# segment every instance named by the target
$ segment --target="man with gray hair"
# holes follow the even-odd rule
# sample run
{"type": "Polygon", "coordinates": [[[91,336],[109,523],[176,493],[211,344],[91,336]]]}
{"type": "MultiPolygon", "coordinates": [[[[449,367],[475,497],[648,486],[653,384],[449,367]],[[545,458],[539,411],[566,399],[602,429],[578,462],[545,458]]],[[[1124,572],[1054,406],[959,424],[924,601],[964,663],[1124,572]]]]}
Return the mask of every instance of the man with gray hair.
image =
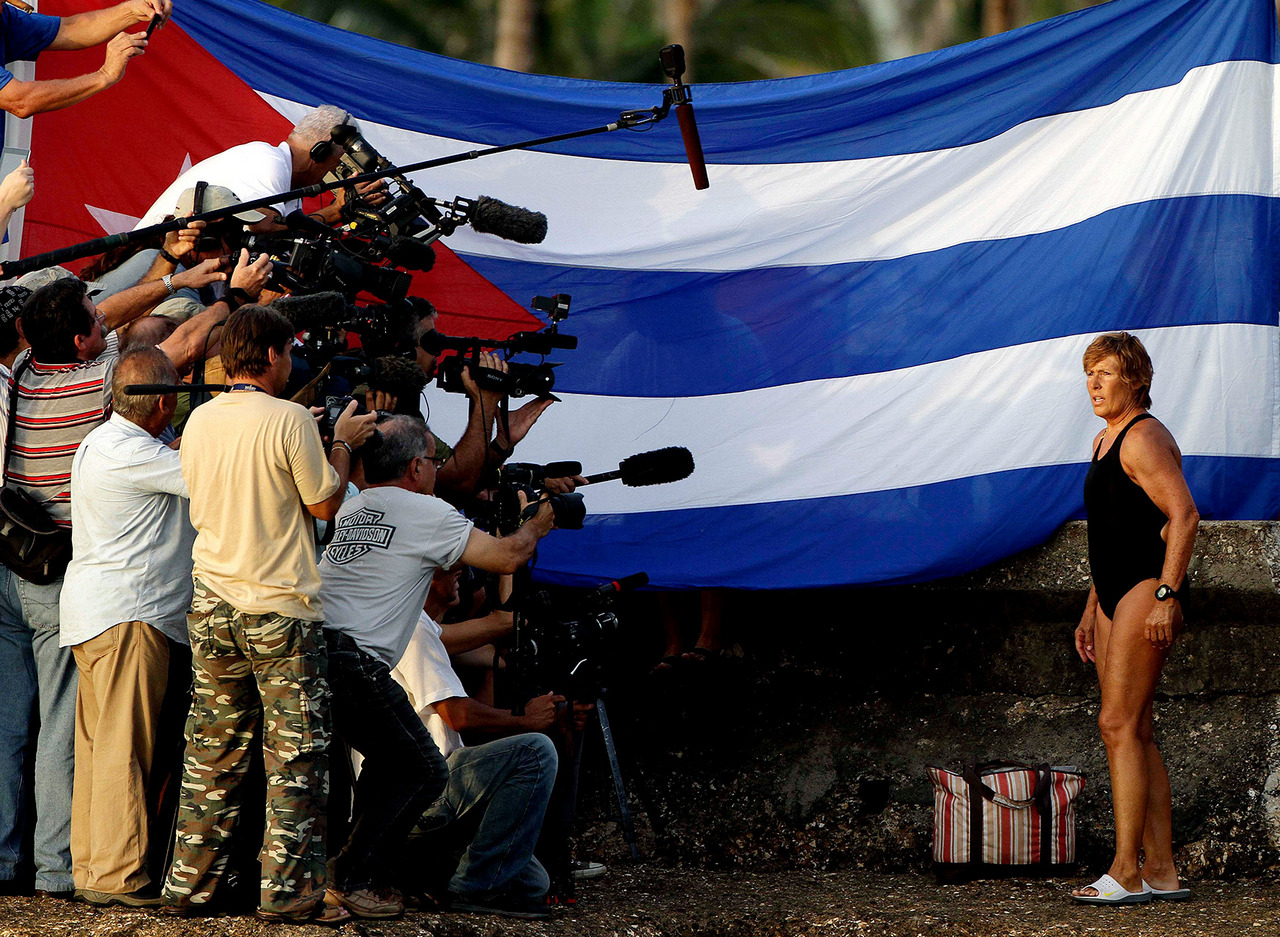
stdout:
{"type": "Polygon", "coordinates": [[[435,437],[421,419],[399,414],[378,422],[382,439],[362,454],[367,489],[345,503],[336,518],[334,535],[320,564],[334,732],[364,758],[355,787],[355,814],[347,843],[332,861],[331,894],[355,915],[372,918],[392,917],[404,912],[403,900],[391,885],[398,853],[420,816],[444,790],[449,774],[445,760],[406,694],[390,675],[416,628],[435,570],[461,561],[493,572],[512,573],[524,564],[553,523],[552,507],[545,500],[516,532],[500,538],[481,532],[444,501],[432,496],[438,464],[435,437]]]}
{"type": "Polygon", "coordinates": [[[79,676],[75,718],[75,767],[70,844],[76,896],[96,905],[158,905],[158,884],[146,866],[151,836],[164,837],[168,830],[151,830],[148,791],[156,748],[167,744],[156,736],[173,654],[189,661],[186,613],[192,598],[192,546],[196,535],[188,517],[188,494],[178,452],[157,439],[174,415],[177,394],[131,396],[123,391],[129,384],[176,384],[178,372],[168,356],[156,347],[142,347],[122,354],[112,376],[113,415],[87,435],[74,457],[71,474],[72,556],[61,591],[60,645],[72,648],[79,676]]]}
{"type": "MultiPolygon", "coordinates": [[[[345,109],[323,104],[302,118],[284,141],[277,145],[261,142],[242,144],[201,161],[179,176],[155,201],[140,221],[139,227],[158,223],[171,213],[181,193],[202,181],[232,190],[242,201],[251,201],[318,183],[338,165],[344,150],[331,141],[331,131],[341,125],[357,126],[355,119],[345,109]]],[[[342,202],[336,201],[313,215],[327,224],[339,222],[342,202]]],[[[272,206],[282,216],[302,207],[299,199],[272,206]]],[[[280,227],[268,211],[268,218],[254,225],[251,231],[274,230],[280,227]]],[[[379,181],[368,188],[370,192],[383,187],[379,181]]]]}

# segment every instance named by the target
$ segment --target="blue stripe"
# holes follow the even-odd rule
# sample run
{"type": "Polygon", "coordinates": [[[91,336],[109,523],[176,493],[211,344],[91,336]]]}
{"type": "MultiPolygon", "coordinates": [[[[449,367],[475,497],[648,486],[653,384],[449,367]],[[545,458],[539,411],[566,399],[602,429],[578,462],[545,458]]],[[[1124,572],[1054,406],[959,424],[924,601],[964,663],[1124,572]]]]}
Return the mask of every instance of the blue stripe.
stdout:
{"type": "MultiPolygon", "coordinates": [[[[540,545],[538,563],[540,579],[574,585],[592,584],[643,569],[656,587],[701,588],[709,583],[732,588],[784,588],[919,582],[968,572],[1042,542],[1066,520],[1083,516],[1082,488],[1086,465],[1080,464],[1004,472],[925,486],[841,497],[731,507],[591,517],[581,531],[554,531],[540,545]]],[[[1280,459],[1189,457],[1183,461],[1187,479],[1202,516],[1220,520],[1273,518],[1280,514],[1280,459]]]]}
{"type": "MultiPolygon", "coordinates": [[[[1108,104],[1127,94],[1175,84],[1193,67],[1231,60],[1277,61],[1276,20],[1271,0],[1118,0],[980,41],[898,61],[811,77],[696,87],[693,97],[709,161],[746,164],[849,159],[952,147],[990,138],[1028,119],[1108,104]]],[[[605,124],[623,110],[659,104],[661,86],[584,81],[527,75],[432,55],[320,25],[253,0],[187,0],[175,6],[174,21],[254,89],[308,104],[335,103],[364,118],[406,129],[486,144],[504,143],[605,124]]],[[[556,145],[554,153],[683,163],[682,142],[672,120],[652,134],[618,133],[556,145]]],[[[654,77],[660,79],[655,48],[654,77]]]]}
{"type": "Polygon", "coordinates": [[[1280,301],[1279,229],[1280,200],[1254,196],[1207,196],[1143,203],[1118,209],[1058,231],[1012,239],[973,243],[893,260],[799,268],[770,268],[727,273],[691,273],[586,269],[467,256],[474,268],[514,298],[562,292],[573,295],[572,313],[563,330],[580,338],[578,350],[558,353],[557,388],[572,392],[636,396],[680,396],[730,392],[802,381],[898,369],[1023,343],[1110,330],[1227,322],[1275,325],[1280,301]]]}

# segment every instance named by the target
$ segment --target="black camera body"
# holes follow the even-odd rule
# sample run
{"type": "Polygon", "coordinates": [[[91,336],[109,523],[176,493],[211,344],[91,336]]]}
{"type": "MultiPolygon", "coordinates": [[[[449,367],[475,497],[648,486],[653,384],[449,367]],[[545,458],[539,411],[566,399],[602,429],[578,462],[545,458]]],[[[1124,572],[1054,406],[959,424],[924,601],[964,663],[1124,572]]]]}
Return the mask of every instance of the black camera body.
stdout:
{"type": "Polygon", "coordinates": [[[594,701],[603,694],[606,664],[619,628],[618,618],[611,609],[609,599],[595,597],[571,615],[559,614],[547,593],[539,591],[529,598],[523,611],[517,613],[512,646],[505,656],[518,696],[525,698],[554,691],[572,700],[594,701]]]}
{"type": "MultiPolygon", "coordinates": [[[[517,482],[502,481],[493,492],[488,503],[490,515],[485,526],[489,526],[503,536],[509,535],[517,530],[523,521],[523,513],[533,508],[544,492],[534,486],[517,482]],[[528,506],[522,510],[519,500],[519,493],[524,493],[528,506]]],[[[586,514],[584,498],[579,492],[552,494],[547,499],[551,505],[557,529],[582,530],[586,514]]]]}
{"type": "Polygon", "coordinates": [[[360,292],[366,292],[389,304],[403,302],[413,279],[410,273],[373,262],[385,259],[374,249],[367,260],[359,259],[324,237],[252,235],[249,246],[252,261],[264,253],[271,258],[273,265],[271,282],[283,291],[296,295],[330,291],[340,293],[352,303],[360,292]]]}
{"type": "Polygon", "coordinates": [[[473,378],[481,390],[491,390],[513,398],[528,396],[544,396],[551,393],[555,382],[554,365],[546,362],[535,364],[519,362],[508,362],[508,371],[504,372],[479,366],[472,359],[457,355],[442,359],[437,366],[437,385],[446,392],[466,393],[463,377],[464,368],[469,367],[473,378]]]}
{"type": "MultiPolygon", "coordinates": [[[[318,424],[320,435],[325,439],[332,439],[338,418],[352,401],[356,401],[357,405],[354,416],[366,415],[370,412],[365,405],[358,397],[350,396],[328,396],[325,398],[324,413],[319,417],[318,424]]],[[[382,434],[375,428],[372,434],[357,451],[364,452],[382,443],[382,434]]]]}

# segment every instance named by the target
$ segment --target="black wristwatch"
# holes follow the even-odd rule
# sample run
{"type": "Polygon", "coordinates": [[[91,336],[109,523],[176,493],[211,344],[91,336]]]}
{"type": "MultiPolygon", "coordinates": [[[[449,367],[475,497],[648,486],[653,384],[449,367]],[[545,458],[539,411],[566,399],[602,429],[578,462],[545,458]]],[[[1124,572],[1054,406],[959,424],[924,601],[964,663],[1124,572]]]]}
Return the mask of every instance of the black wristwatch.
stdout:
{"type": "Polygon", "coordinates": [[[1165,601],[1171,598],[1180,598],[1178,591],[1166,584],[1161,583],[1155,591],[1154,596],[1159,601],[1165,601]]]}

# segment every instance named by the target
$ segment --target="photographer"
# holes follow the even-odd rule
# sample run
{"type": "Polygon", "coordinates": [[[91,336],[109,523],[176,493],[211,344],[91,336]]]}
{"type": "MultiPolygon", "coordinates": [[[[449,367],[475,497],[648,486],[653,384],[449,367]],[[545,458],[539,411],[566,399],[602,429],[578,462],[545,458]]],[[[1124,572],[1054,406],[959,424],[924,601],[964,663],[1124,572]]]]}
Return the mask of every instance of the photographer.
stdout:
{"type": "Polygon", "coordinates": [[[366,488],[339,512],[334,536],[321,563],[322,593],[328,613],[325,632],[329,653],[334,729],[341,738],[365,757],[356,786],[356,813],[348,842],[334,860],[334,894],[345,906],[361,917],[391,917],[403,912],[403,900],[390,886],[391,864],[416,821],[444,789],[449,774],[443,758],[402,690],[389,676],[414,631],[435,570],[460,561],[498,572],[512,572],[524,564],[553,523],[552,506],[544,502],[509,536],[498,538],[479,531],[444,502],[432,496],[436,471],[435,439],[424,422],[399,414],[379,423],[382,440],[363,456],[366,488]]]}
{"type": "MultiPolygon", "coordinates": [[[[509,458],[517,444],[522,441],[541,415],[555,401],[549,397],[532,400],[510,414],[506,420],[499,419],[499,409],[504,396],[500,391],[480,390],[468,366],[463,372],[463,385],[469,401],[468,421],[463,434],[437,473],[436,489],[440,496],[456,503],[465,502],[475,495],[479,488],[486,468],[496,468],[509,458]]],[[[411,300],[419,315],[413,335],[416,360],[429,379],[435,375],[439,359],[421,346],[421,337],[436,328],[439,313],[427,300],[415,297],[411,300]]],[[[497,356],[483,351],[478,358],[480,367],[505,373],[508,365],[497,356]]],[[[554,493],[574,490],[574,483],[583,483],[581,479],[554,480],[547,488],[554,493]]]]}
{"type": "MultiPolygon", "coordinates": [[[[196,288],[183,282],[186,273],[202,264],[217,261],[217,269],[227,269],[232,259],[240,256],[245,226],[266,218],[262,212],[244,211],[211,221],[194,221],[184,228],[168,232],[159,247],[137,244],[121,249],[132,254],[107,254],[84,269],[83,278],[94,281],[103,296],[114,296],[132,287],[150,283],[162,284],[164,289],[149,309],[151,315],[167,317],[181,323],[221,300],[227,305],[224,316],[237,305],[257,301],[271,273],[270,258],[261,257],[234,276],[228,284],[216,280],[196,288]]],[[[212,211],[233,206],[240,201],[232,190],[217,186],[208,186],[203,195],[201,211],[212,211]]],[[[184,217],[194,213],[196,189],[192,188],[182,192],[173,211],[173,217],[184,217]]]]}
{"type": "Polygon", "coordinates": [[[239,803],[236,788],[244,775],[255,730],[259,729],[268,780],[259,917],[273,922],[341,921],[347,913],[324,903],[325,860],[322,816],[326,808],[328,740],[326,658],[321,626],[324,617],[311,518],[333,519],[343,502],[352,455],[373,433],[375,414],[355,418],[353,402],[336,420],[332,450],[326,459],[314,418],[302,406],[277,398],[290,376],[293,325],[274,309],[248,305],[231,314],[222,335],[222,357],[232,389],[192,412],[181,448],[183,476],[191,495],[190,513],[197,535],[193,552],[195,590],[188,625],[192,642],[195,692],[187,724],[187,747],[174,857],[163,895],[179,914],[208,913],[226,870],[239,803]]]}
{"type": "MultiPolygon", "coordinates": [[[[534,853],[557,774],[556,747],[544,733],[556,726],[561,695],[545,694],[529,701],[522,716],[493,707],[468,696],[451,663],[441,626],[436,623],[458,599],[459,570],[438,569],[413,637],[393,673],[447,761],[450,777],[444,793],[421,818],[417,849],[447,881],[449,907],[454,910],[542,920],[550,916],[544,900],[551,881],[534,853]],[[464,747],[459,734],[465,730],[517,733],[502,739],[464,747]]],[[[428,873],[429,879],[418,886],[429,892],[436,890],[436,875],[428,873]]]]}

